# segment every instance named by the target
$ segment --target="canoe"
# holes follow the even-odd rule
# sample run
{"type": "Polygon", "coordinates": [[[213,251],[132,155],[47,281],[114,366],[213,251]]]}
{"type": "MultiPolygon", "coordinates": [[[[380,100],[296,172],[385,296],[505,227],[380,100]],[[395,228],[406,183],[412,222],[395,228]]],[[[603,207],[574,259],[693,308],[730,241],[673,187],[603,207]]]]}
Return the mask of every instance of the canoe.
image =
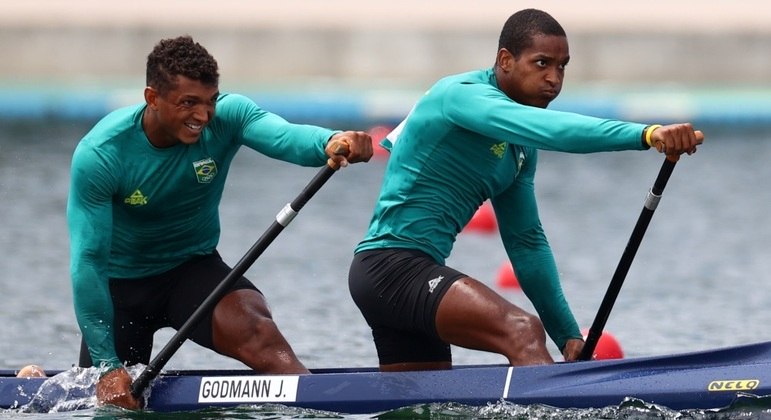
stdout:
{"type": "MultiPolygon", "coordinates": [[[[701,351],[669,355],[517,367],[502,365],[466,365],[443,371],[382,373],[373,368],[316,369],[309,375],[258,375],[248,370],[191,370],[162,372],[150,386],[147,409],[159,412],[197,410],[207,408],[271,403],[350,414],[376,413],[417,404],[450,402],[479,406],[503,400],[522,405],[543,404],[559,408],[598,408],[617,405],[631,397],[677,410],[722,408],[731,405],[738,397],[747,395],[764,396],[771,395],[771,341],[701,351]]],[[[0,371],[0,408],[19,408],[41,399],[41,395],[35,396],[45,383],[55,378],[15,378],[12,371],[0,371]]],[[[79,390],[66,390],[68,398],[86,397],[94,391],[92,387],[79,390]]]]}

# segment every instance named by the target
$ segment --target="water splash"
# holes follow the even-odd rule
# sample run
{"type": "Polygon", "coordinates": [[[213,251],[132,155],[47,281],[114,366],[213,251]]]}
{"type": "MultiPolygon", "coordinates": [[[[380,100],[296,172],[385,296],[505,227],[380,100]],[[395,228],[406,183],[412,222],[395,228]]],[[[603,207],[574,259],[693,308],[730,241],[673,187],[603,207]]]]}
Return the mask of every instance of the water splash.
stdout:
{"type": "Polygon", "coordinates": [[[99,376],[99,369],[74,367],[68,370],[63,371],[47,379],[41,386],[28,404],[22,407],[21,411],[27,413],[47,413],[71,411],[92,408],[96,405],[95,386],[99,376]]]}
{"type": "MultiPolygon", "coordinates": [[[[98,406],[95,394],[96,384],[104,370],[97,368],[88,368],[74,367],[68,370],[63,371],[45,380],[29,403],[19,410],[24,413],[57,413],[91,409],[98,406]]],[[[127,366],[128,372],[134,380],[144,369],[144,365],[127,366]]],[[[143,395],[146,402],[150,395],[151,387],[147,387],[143,395]]]]}

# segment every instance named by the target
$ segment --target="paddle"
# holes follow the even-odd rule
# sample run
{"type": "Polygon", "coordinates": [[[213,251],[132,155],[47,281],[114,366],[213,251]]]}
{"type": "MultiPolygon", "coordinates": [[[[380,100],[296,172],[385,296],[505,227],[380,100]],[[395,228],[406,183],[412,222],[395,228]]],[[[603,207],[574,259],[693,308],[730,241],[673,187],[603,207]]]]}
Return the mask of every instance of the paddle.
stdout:
{"type": "Polygon", "coordinates": [[[586,341],[578,360],[591,360],[596,347],[613,306],[622,286],[640,243],[660,199],[667,182],[676,164],[676,160],[671,160],[667,157],[661,167],[653,186],[649,191],[641,213],[610,283],[594,321],[587,335],[586,341]]]}
{"type": "MultiPolygon", "coordinates": [[[[339,167],[338,163],[329,158],[326,165],[321,169],[292,202],[288,204],[276,215],[276,219],[257,241],[195,311],[131,385],[131,394],[136,398],[140,398],[144,390],[158,374],[172,356],[186,340],[190,332],[207,313],[212,310],[233,284],[241,277],[272,242],[293,219],[296,215],[313,196],[336,171],[339,167]]],[[[335,153],[343,155],[346,151],[346,145],[340,145],[335,153]]]]}

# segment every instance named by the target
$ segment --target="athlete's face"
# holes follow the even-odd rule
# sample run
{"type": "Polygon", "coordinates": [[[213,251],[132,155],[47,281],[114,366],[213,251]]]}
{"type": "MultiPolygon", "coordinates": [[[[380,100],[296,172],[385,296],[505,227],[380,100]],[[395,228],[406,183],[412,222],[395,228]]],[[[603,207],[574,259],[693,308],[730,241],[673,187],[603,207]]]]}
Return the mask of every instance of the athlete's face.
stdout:
{"type": "Polygon", "coordinates": [[[216,101],[219,94],[218,87],[203,84],[199,81],[182,76],[177,76],[176,85],[172,90],[163,95],[150,86],[145,89],[145,97],[147,105],[143,122],[146,135],[152,144],[158,147],[169,147],[179,143],[192,144],[198,141],[204,128],[214,117],[216,101]]]}
{"type": "Polygon", "coordinates": [[[562,36],[544,35],[540,34],[533,37],[533,43],[531,47],[522,51],[519,57],[514,57],[507,49],[502,49],[498,52],[496,70],[496,76],[500,89],[509,97],[519,103],[542,108],[546,108],[551,101],[557,97],[561,90],[563,81],[565,68],[570,58],[567,39],[562,36]]]}

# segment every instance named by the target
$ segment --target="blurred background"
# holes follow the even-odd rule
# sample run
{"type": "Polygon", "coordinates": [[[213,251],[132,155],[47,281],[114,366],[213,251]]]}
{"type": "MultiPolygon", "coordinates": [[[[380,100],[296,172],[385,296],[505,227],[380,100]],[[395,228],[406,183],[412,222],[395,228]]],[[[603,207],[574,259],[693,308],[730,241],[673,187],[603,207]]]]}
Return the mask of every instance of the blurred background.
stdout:
{"type": "MultiPolygon", "coordinates": [[[[14,368],[31,362],[62,369],[75,362],[80,337],[72,312],[69,282],[69,249],[65,213],[71,151],[94,122],[115,108],[142,101],[146,56],[159,39],[189,33],[219,60],[222,90],[246,94],[264,108],[295,122],[383,132],[402,119],[431,83],[444,75],[492,66],[500,28],[511,12],[534,6],[550,12],[568,33],[571,55],[563,91],[551,108],[648,123],[690,121],[706,131],[709,140],[695,156],[680,160],[607,325],[631,356],[690,350],[768,339],[771,300],[766,278],[771,268],[771,224],[767,221],[771,149],[771,9],[765,0],[721,1],[688,0],[604,1],[328,0],[241,1],[167,0],[102,1],[98,0],[3,0],[0,4],[0,172],[0,368],[14,368]]],[[[311,367],[376,364],[368,329],[348,295],[346,278],[352,249],[364,234],[386,160],[382,156],[365,165],[353,165],[334,177],[248,273],[273,303],[276,319],[302,359],[311,367]]],[[[656,153],[621,152],[586,156],[544,153],[539,160],[538,192],[544,224],[560,266],[565,292],[582,327],[589,327],[662,160],[656,153]]],[[[294,167],[243,151],[234,162],[222,206],[221,254],[233,265],[269,225],[277,211],[297,194],[316,170],[294,167]]],[[[488,283],[517,304],[529,307],[521,292],[498,285],[496,279],[505,256],[498,235],[471,233],[460,236],[449,263],[488,283]]],[[[187,343],[169,363],[170,368],[239,366],[222,357],[187,343]]],[[[455,349],[456,362],[502,362],[498,357],[455,349]]]]}
{"type": "Polygon", "coordinates": [[[487,0],[480,4],[462,0],[384,0],[180,1],[133,0],[129,4],[91,0],[5,0],[0,5],[0,116],[4,118],[97,118],[114,107],[141,100],[146,55],[160,38],[190,33],[220,61],[222,89],[251,94],[260,104],[291,119],[388,123],[401,118],[424,89],[442,75],[490,66],[494,60],[500,28],[509,14],[527,6],[549,11],[567,30],[572,55],[562,96],[554,104],[555,108],[590,112],[607,117],[727,122],[765,122],[771,113],[771,8],[762,0],[728,2],[691,0],[636,2],[597,0],[576,2],[487,0]]]}

